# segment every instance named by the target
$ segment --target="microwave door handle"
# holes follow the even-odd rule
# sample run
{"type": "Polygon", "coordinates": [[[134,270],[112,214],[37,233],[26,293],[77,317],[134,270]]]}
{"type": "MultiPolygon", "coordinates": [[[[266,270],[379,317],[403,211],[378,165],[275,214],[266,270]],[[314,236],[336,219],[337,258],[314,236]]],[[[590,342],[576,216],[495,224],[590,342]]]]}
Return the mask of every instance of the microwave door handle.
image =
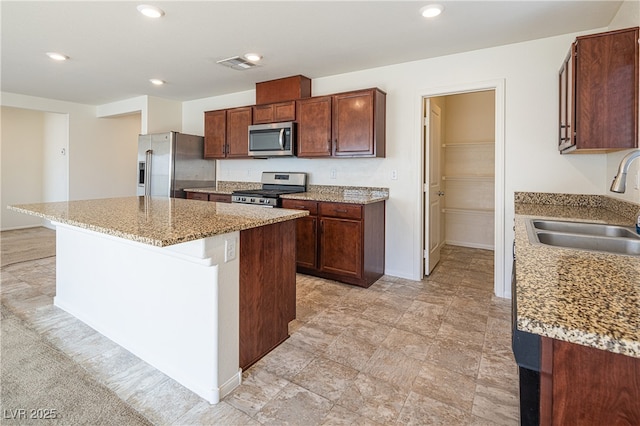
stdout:
{"type": "Polygon", "coordinates": [[[151,195],[151,175],[152,155],[153,151],[151,150],[147,150],[145,154],[146,154],[146,159],[145,174],[144,181],[145,189],[144,193],[146,197],[151,195]]]}
{"type": "Polygon", "coordinates": [[[282,128],[279,133],[279,143],[281,150],[284,150],[284,134],[285,130],[286,129],[282,128]]]}

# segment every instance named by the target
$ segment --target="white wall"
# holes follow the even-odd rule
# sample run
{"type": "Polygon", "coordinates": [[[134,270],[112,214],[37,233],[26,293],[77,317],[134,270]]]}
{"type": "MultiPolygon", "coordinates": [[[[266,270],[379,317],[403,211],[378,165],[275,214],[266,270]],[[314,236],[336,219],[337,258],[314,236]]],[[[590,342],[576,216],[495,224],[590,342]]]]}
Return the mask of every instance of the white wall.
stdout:
{"type": "Polygon", "coordinates": [[[42,166],[43,180],[42,202],[49,202],[64,201],[68,199],[68,188],[69,184],[68,173],[68,158],[67,154],[68,148],[68,115],[56,113],[44,113],[44,119],[42,157],[43,162],[42,166]]]}
{"type": "Polygon", "coordinates": [[[41,225],[45,222],[41,219],[8,210],[7,205],[38,202],[42,200],[43,188],[43,160],[42,151],[45,114],[39,112],[16,108],[2,107],[1,112],[2,125],[0,150],[1,166],[1,221],[0,226],[2,230],[41,225]]]}
{"type": "MultiPolygon", "coordinates": [[[[640,173],[640,160],[636,159],[629,169],[627,176],[626,192],[623,194],[617,194],[609,191],[610,184],[616,174],[620,161],[630,150],[607,154],[607,179],[605,191],[607,195],[624,200],[640,204],[640,189],[634,187],[637,177],[640,173]]],[[[633,1],[628,0],[623,3],[617,14],[609,25],[610,30],[622,29],[640,25],[640,1],[637,0],[633,1]]]]}
{"type": "MultiPolygon", "coordinates": [[[[536,191],[603,194],[606,179],[606,155],[560,156],[557,150],[557,71],[576,33],[562,36],[384,67],[313,80],[313,96],[376,86],[387,92],[387,156],[383,159],[319,159],[219,160],[219,179],[257,181],[262,170],[301,170],[309,172],[311,184],[382,186],[390,188],[390,199],[387,203],[386,274],[415,279],[420,277],[420,239],[414,237],[420,228],[421,214],[420,196],[421,182],[420,97],[425,94],[432,94],[479,82],[505,80],[505,153],[506,159],[505,210],[505,244],[508,258],[513,237],[512,224],[514,214],[513,191],[536,191]],[[337,168],[337,179],[329,179],[330,168],[337,168]],[[398,180],[390,180],[390,170],[398,170],[398,180]]],[[[254,103],[254,92],[244,93],[183,103],[183,129],[187,132],[200,132],[203,125],[202,113],[206,110],[254,103]]],[[[510,273],[510,260],[504,259],[507,265],[506,276],[510,273]]],[[[505,288],[503,293],[508,296],[511,292],[505,288]]]]}
{"type": "Polygon", "coordinates": [[[139,114],[132,114],[115,117],[95,119],[93,132],[94,136],[82,141],[82,145],[76,147],[76,153],[81,148],[84,161],[75,162],[73,172],[76,177],[88,177],[92,183],[78,199],[119,197],[136,195],[137,163],[137,153],[138,135],[141,120],[139,114]]]}
{"type": "MultiPolygon", "coordinates": [[[[68,167],[68,183],[67,196],[69,200],[135,195],[137,136],[140,130],[140,114],[112,118],[97,118],[95,106],[67,102],[3,92],[1,97],[3,106],[64,115],[67,117],[67,131],[66,160],[68,167]]],[[[34,158],[26,158],[21,167],[29,168],[33,167],[48,173],[56,173],[61,164],[55,159],[48,158],[46,167],[42,162],[36,167],[34,158]]],[[[48,136],[55,146],[49,153],[58,153],[59,145],[64,144],[60,134],[52,136],[50,132],[65,125],[56,119],[48,121],[48,136]]],[[[46,197],[34,191],[26,191],[30,202],[40,202],[54,199],[59,200],[64,194],[52,192],[46,197]]],[[[5,183],[5,170],[3,166],[2,177],[3,187],[5,183]]]]}

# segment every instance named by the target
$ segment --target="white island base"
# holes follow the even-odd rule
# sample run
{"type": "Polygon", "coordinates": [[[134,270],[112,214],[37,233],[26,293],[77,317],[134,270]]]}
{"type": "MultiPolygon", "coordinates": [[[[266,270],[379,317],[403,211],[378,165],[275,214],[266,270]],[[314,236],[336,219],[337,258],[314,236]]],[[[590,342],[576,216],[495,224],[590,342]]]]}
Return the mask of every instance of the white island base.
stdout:
{"type": "Polygon", "coordinates": [[[55,304],[211,403],[216,403],[241,383],[241,372],[239,365],[239,233],[238,231],[165,247],[157,247],[60,223],[55,223],[57,231],[56,288],[55,304]]]}

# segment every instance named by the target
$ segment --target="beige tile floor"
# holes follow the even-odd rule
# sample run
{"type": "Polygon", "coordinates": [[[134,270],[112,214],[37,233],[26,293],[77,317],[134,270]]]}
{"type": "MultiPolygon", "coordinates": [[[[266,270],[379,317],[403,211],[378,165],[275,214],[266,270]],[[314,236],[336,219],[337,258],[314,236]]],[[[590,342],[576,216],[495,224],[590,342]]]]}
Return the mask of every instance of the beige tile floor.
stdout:
{"type": "Polygon", "coordinates": [[[518,425],[517,370],[510,347],[510,301],[493,296],[493,251],[446,246],[440,263],[429,278],[417,282],[385,276],[367,290],[303,275],[297,278],[297,318],[290,326],[290,338],[244,373],[242,385],[217,405],[211,405],[161,373],[52,304],[55,288],[55,258],[19,263],[2,268],[2,297],[5,304],[30,323],[49,341],[67,354],[155,424],[180,425],[325,425],[429,424],[448,425],[518,425]]]}

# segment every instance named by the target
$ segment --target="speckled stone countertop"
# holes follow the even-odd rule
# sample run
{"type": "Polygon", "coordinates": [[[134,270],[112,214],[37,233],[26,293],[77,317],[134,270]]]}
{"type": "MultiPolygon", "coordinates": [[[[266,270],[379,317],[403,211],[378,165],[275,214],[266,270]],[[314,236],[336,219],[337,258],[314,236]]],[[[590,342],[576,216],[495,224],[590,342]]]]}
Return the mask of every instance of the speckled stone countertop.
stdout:
{"type": "MultiPolygon", "coordinates": [[[[337,186],[319,185],[309,185],[307,189],[308,191],[303,193],[289,194],[282,195],[281,198],[286,199],[347,203],[360,204],[366,204],[389,200],[389,188],[365,187],[337,186]]],[[[234,182],[220,181],[217,187],[207,188],[199,188],[185,189],[185,191],[224,194],[230,194],[234,191],[261,188],[261,184],[252,182],[234,182]]]]}
{"type": "Polygon", "coordinates": [[[360,204],[369,204],[384,201],[389,199],[389,194],[388,189],[384,188],[339,187],[331,187],[311,186],[307,192],[281,195],[281,198],[288,199],[330,202],[360,204]]]}
{"type": "Polygon", "coordinates": [[[633,222],[626,217],[601,207],[586,206],[570,206],[516,203],[515,234],[518,329],[568,342],[576,343],[629,356],[640,358],[640,258],[582,250],[560,248],[530,243],[525,222],[533,217],[616,224],[631,226],[633,222]]]}
{"type": "Polygon", "coordinates": [[[307,211],[283,209],[271,209],[255,206],[158,197],[127,197],[117,198],[17,205],[9,206],[10,209],[62,223],[154,246],[162,247],[231,232],[244,230],[298,218],[307,215],[307,211]]]}

